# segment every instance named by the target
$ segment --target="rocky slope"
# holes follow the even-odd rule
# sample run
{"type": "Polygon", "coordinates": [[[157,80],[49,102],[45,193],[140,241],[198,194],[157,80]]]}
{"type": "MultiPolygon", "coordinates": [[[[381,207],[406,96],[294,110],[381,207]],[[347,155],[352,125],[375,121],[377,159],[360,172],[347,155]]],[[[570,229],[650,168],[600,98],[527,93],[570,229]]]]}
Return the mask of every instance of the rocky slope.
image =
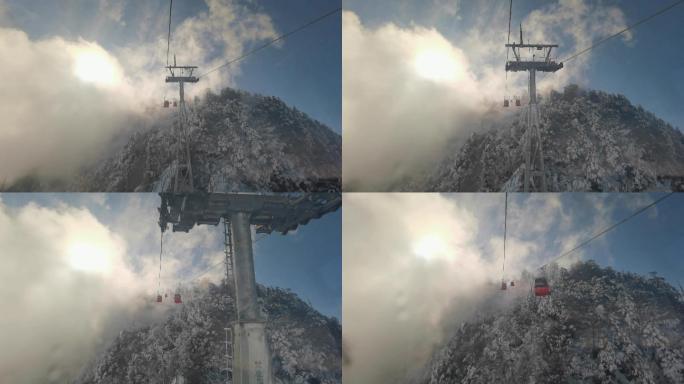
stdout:
{"type": "MultiPolygon", "coordinates": [[[[553,92],[541,103],[542,117],[542,135],[547,186],[548,191],[617,191],[684,190],[684,134],[639,106],[634,106],[624,96],[585,90],[575,86],[567,86],[563,93],[553,92]]],[[[522,190],[522,167],[523,161],[521,139],[523,130],[519,123],[500,125],[488,131],[473,134],[464,145],[454,144],[449,155],[421,180],[415,181],[403,189],[430,191],[481,191],[522,190]]]]}
{"type": "Polygon", "coordinates": [[[552,290],[550,297],[538,298],[525,293],[512,307],[460,326],[453,336],[433,357],[420,383],[430,384],[445,383],[684,383],[684,296],[661,278],[654,275],[648,278],[601,268],[593,262],[577,264],[568,270],[562,269],[550,274],[552,290]]]}
{"type": "MultiPolygon", "coordinates": [[[[122,331],[109,347],[89,366],[85,368],[76,384],[94,383],[169,383],[181,377],[188,383],[224,383],[230,375],[226,367],[224,326],[234,320],[232,301],[224,287],[211,284],[204,288],[196,288],[184,294],[185,303],[181,306],[176,306],[165,321],[150,326],[122,331]]],[[[273,353],[273,368],[277,383],[318,384],[341,383],[341,326],[337,319],[325,317],[287,290],[259,286],[260,303],[267,317],[267,331],[270,347],[273,353]]]]}

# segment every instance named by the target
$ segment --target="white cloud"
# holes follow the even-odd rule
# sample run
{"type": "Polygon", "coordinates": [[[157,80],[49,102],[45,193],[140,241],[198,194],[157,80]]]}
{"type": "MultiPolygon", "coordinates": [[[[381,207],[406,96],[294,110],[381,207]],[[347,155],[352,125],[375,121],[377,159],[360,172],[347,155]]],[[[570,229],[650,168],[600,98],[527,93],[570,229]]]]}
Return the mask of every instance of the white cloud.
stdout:
{"type": "Polygon", "coordinates": [[[126,3],[126,0],[100,0],[100,12],[113,21],[120,24],[125,26],[127,24],[123,20],[124,11],[126,3]]]}
{"type": "Polygon", "coordinates": [[[47,382],[46,377],[56,381],[73,375],[93,352],[99,340],[106,335],[105,328],[108,322],[120,316],[112,316],[118,311],[127,312],[127,306],[136,305],[134,295],[140,288],[140,281],[126,268],[123,257],[126,252],[125,241],[105,227],[87,211],[66,207],[50,210],[31,204],[13,213],[7,207],[0,205],[0,276],[4,293],[3,312],[0,322],[0,337],[3,341],[0,351],[0,382],[47,382]],[[79,249],[89,249],[88,254],[78,254],[79,249]]]}
{"type": "MultiPolygon", "coordinates": [[[[599,39],[613,34],[627,27],[624,13],[616,6],[604,6],[599,3],[590,3],[584,0],[559,0],[558,3],[553,3],[542,9],[536,10],[530,13],[523,22],[524,32],[527,40],[534,42],[543,41],[556,42],[561,44],[558,60],[563,60],[572,54],[590,46],[599,39]]],[[[569,62],[564,69],[551,76],[547,76],[539,85],[540,89],[547,90],[553,88],[557,89],[559,84],[566,84],[572,82],[587,85],[583,75],[587,69],[591,55],[590,51],[569,62]]],[[[630,30],[622,35],[622,41],[629,42],[633,36],[630,30]]]]}
{"type": "MultiPolygon", "coordinates": [[[[164,83],[166,59],[166,33],[160,32],[147,42],[137,42],[107,50],[96,42],[82,40],[70,41],[57,36],[32,41],[23,31],[0,27],[0,61],[5,79],[0,94],[0,112],[3,116],[3,128],[0,132],[0,183],[10,183],[29,173],[55,178],[73,176],[80,167],[109,154],[113,149],[113,139],[130,135],[131,125],[145,125],[149,119],[160,119],[158,110],[164,94],[174,98],[178,89],[164,83]],[[157,108],[157,113],[152,112],[149,107],[157,108]]],[[[174,28],[172,52],[178,52],[178,65],[198,65],[200,73],[216,66],[228,58],[240,56],[251,43],[276,36],[270,16],[255,12],[230,0],[206,0],[209,10],[186,19],[174,28]]],[[[209,88],[214,89],[231,84],[240,67],[236,65],[214,73],[186,91],[186,97],[191,98],[209,88]]],[[[121,1],[102,1],[101,6],[115,20],[122,17],[125,2],[121,1]]]]}
{"type": "MultiPolygon", "coordinates": [[[[195,65],[200,67],[195,75],[203,74],[233,58],[241,56],[252,43],[273,38],[277,35],[271,19],[268,15],[256,12],[234,0],[205,0],[209,9],[183,21],[172,30],[169,64],[173,64],[173,57],[175,53],[178,65],[195,65]]],[[[127,73],[136,85],[136,91],[148,98],[159,98],[162,92],[168,91],[171,96],[177,93],[177,87],[163,83],[164,66],[166,66],[167,36],[166,31],[161,35],[157,35],[155,40],[144,43],[124,46],[116,50],[116,55],[127,69],[127,73]]],[[[221,86],[231,85],[236,75],[240,73],[240,64],[238,63],[207,75],[201,82],[186,89],[189,97],[200,94],[207,89],[215,89],[221,86]]]]}
{"type": "Polygon", "coordinates": [[[484,260],[474,242],[478,220],[472,211],[438,194],[354,194],[344,196],[343,235],[343,309],[345,345],[351,361],[344,371],[345,380],[353,382],[399,382],[408,375],[413,375],[429,356],[440,337],[443,317],[454,301],[458,301],[465,312],[459,317],[463,319],[469,305],[487,283],[496,266],[484,260]],[[439,247],[425,247],[424,243],[429,239],[439,247]],[[435,252],[427,258],[422,252],[435,252]]]}
{"type": "MultiPolygon", "coordinates": [[[[121,71],[117,60],[96,44],[83,41],[71,42],[58,38],[36,41],[31,41],[25,33],[17,30],[0,28],[0,49],[7,53],[0,57],[0,64],[4,69],[6,75],[0,95],[0,113],[3,117],[3,128],[0,132],[0,181],[9,182],[34,170],[53,176],[59,176],[83,163],[105,152],[112,135],[126,132],[125,120],[134,110],[134,102],[125,96],[133,94],[128,84],[122,80],[115,85],[102,87],[95,83],[80,80],[75,71],[80,55],[87,54],[95,55],[112,68],[112,75],[121,71]]],[[[90,66],[91,70],[97,72],[103,68],[90,66]]]]}
{"type": "MultiPolygon", "coordinates": [[[[373,28],[366,27],[358,15],[350,11],[343,12],[343,117],[344,125],[343,168],[346,188],[361,190],[386,189],[428,170],[443,154],[444,146],[450,141],[463,142],[471,132],[488,125],[488,121],[501,119],[512,114],[499,108],[506,93],[506,81],[504,69],[506,30],[492,27],[493,20],[507,21],[508,5],[501,3],[497,8],[483,12],[476,10],[471,14],[473,27],[450,40],[436,29],[413,24],[403,28],[390,21],[373,28]]],[[[597,39],[616,32],[625,26],[625,16],[619,8],[580,0],[562,0],[545,5],[526,16],[523,21],[526,41],[552,42],[560,44],[560,58],[587,46],[597,39]]],[[[540,76],[537,87],[543,92],[573,82],[585,83],[583,75],[591,54],[586,54],[572,61],[562,70],[552,75],[540,76]]],[[[508,97],[525,94],[527,77],[522,74],[508,74],[508,97]]],[[[628,41],[632,35],[626,34],[624,38],[628,41]]],[[[512,36],[517,36],[513,27],[512,36]]]]}
{"type": "MultiPolygon", "coordinates": [[[[108,225],[94,216],[87,208],[77,208],[61,203],[49,208],[32,203],[19,207],[10,207],[0,201],[0,282],[3,294],[2,315],[0,319],[0,383],[37,382],[63,382],[74,378],[85,364],[122,329],[165,316],[167,311],[177,309],[172,305],[157,305],[153,301],[157,291],[157,276],[159,268],[159,229],[156,223],[157,196],[152,195],[137,195],[126,199],[125,211],[112,213],[113,223],[108,225]]],[[[180,233],[166,234],[161,285],[162,291],[173,293],[181,279],[195,275],[222,258],[222,253],[216,250],[222,239],[216,228],[204,226],[195,229],[189,234],[180,233]]],[[[223,276],[221,267],[204,276],[217,281],[223,276]]],[[[92,200],[85,196],[83,201],[86,205],[92,200]]]]}
{"type": "MultiPolygon", "coordinates": [[[[540,267],[615,221],[614,212],[624,204],[604,204],[607,199],[599,194],[590,197],[555,194],[515,194],[509,197],[507,247],[504,279],[516,281],[516,287],[501,293],[499,286],[502,277],[504,200],[502,194],[370,193],[355,193],[343,195],[343,309],[345,346],[350,362],[344,368],[345,379],[354,382],[402,382],[419,374],[435,348],[454,327],[478,314],[497,310],[530,292],[530,282],[523,280],[524,273],[538,274],[540,267]]],[[[558,261],[563,267],[586,257],[584,248],[558,261]]],[[[593,254],[600,254],[607,259],[608,244],[599,239],[591,244],[593,254]]]]}
{"type": "Polygon", "coordinates": [[[487,92],[482,93],[465,52],[454,46],[434,29],[415,27],[404,29],[390,23],[375,30],[366,29],[355,14],[345,11],[343,15],[343,115],[344,126],[343,167],[345,182],[351,185],[362,180],[366,186],[372,188],[380,186],[388,180],[394,181],[439,157],[441,145],[460,128],[454,126],[453,121],[474,122],[483,107],[482,103],[487,92]]]}
{"type": "Polygon", "coordinates": [[[460,8],[460,0],[432,0],[433,6],[435,13],[439,14],[443,16],[453,17],[458,15],[460,8]]]}

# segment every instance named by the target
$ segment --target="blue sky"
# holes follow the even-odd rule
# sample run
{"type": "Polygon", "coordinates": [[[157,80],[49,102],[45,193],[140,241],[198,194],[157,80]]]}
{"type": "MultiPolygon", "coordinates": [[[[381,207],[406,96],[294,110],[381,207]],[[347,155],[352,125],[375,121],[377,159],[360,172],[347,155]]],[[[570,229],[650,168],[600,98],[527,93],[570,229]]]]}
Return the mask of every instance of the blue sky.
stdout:
{"type": "MultiPolygon", "coordinates": [[[[329,126],[337,132],[341,134],[341,80],[342,76],[341,55],[341,18],[339,13],[326,20],[288,38],[281,49],[271,49],[261,52],[248,59],[243,75],[237,80],[240,86],[252,91],[282,97],[287,102],[329,126]]],[[[341,6],[341,0],[299,0],[293,1],[269,0],[263,2],[264,10],[273,17],[274,21],[280,32],[287,32],[325,13],[341,6]]]]}
{"type": "MultiPolygon", "coordinates": [[[[604,266],[609,266],[618,271],[626,271],[646,275],[654,270],[676,287],[680,284],[684,285],[684,263],[682,252],[684,248],[684,228],[681,224],[684,216],[684,194],[673,194],[652,208],[638,215],[581,248],[575,253],[568,255],[566,259],[581,255],[583,260],[592,259],[604,266]]],[[[509,235],[544,245],[539,251],[539,259],[544,263],[561,255],[559,247],[565,244],[570,248],[603,229],[629,216],[640,208],[665,195],[661,193],[627,194],[598,194],[570,193],[558,194],[561,209],[554,211],[556,215],[565,215],[573,225],[562,229],[562,220],[557,218],[543,231],[526,233],[526,219],[537,216],[531,212],[542,198],[519,193],[509,194],[509,206],[508,227],[509,235]],[[577,234],[577,238],[570,237],[577,234]]],[[[492,199],[498,200],[492,212],[499,211],[500,220],[492,220],[488,223],[483,223],[486,229],[483,233],[496,230],[503,231],[503,194],[497,194],[492,199]]],[[[508,258],[509,268],[517,263],[514,258],[508,258]]]]}
{"type": "MultiPolygon", "coordinates": [[[[354,382],[386,382],[388,377],[398,377],[392,382],[397,382],[421,367],[444,340],[445,332],[482,314],[482,306],[492,307],[492,297],[514,300],[528,294],[525,282],[519,280],[524,270],[535,273],[539,267],[598,232],[650,203],[662,194],[616,193],[509,194],[505,279],[516,280],[516,288],[501,293],[505,195],[500,193],[345,193],[343,197],[343,280],[345,345],[352,361],[359,361],[345,369],[345,379],[354,382]]],[[[673,194],[657,205],[589,244],[573,255],[583,259],[595,259],[600,265],[645,275],[655,270],[676,287],[680,280],[684,286],[684,262],[681,257],[684,246],[684,194],[673,194]]],[[[558,263],[573,261],[573,256],[558,263]]]]}
{"type": "MultiPolygon", "coordinates": [[[[594,235],[627,217],[667,194],[661,193],[508,193],[506,272],[516,277],[522,269],[535,273],[543,265],[555,260],[562,265],[567,265],[579,258],[583,260],[591,259],[620,271],[632,272],[645,275],[653,271],[664,277],[673,285],[684,284],[684,227],[681,222],[684,217],[684,194],[673,193],[656,205],[623,223],[562,259],[558,257],[594,235]]],[[[407,195],[411,198],[386,194],[363,194],[348,200],[363,199],[369,204],[378,205],[370,210],[385,207],[396,210],[396,217],[387,217],[391,221],[410,222],[410,231],[402,235],[403,229],[393,229],[394,236],[406,236],[409,241],[403,252],[416,254],[415,245],[428,235],[434,235],[444,241],[443,255],[436,246],[434,257],[422,257],[433,265],[456,260],[470,253],[473,257],[470,264],[488,268],[491,262],[496,273],[490,279],[499,280],[503,251],[505,193],[419,193],[407,195]],[[435,204],[442,206],[431,214],[435,204]],[[424,216],[414,209],[424,210],[424,216]]],[[[375,231],[376,218],[368,220],[366,234],[383,239],[375,231]]],[[[351,216],[358,210],[354,205],[345,211],[351,216]]],[[[400,247],[404,240],[397,240],[397,244],[388,244],[389,247],[400,247]]],[[[349,244],[353,243],[353,236],[349,236],[349,244]]]]}
{"type": "Polygon", "coordinates": [[[341,249],[342,245],[341,222],[342,210],[340,209],[308,224],[298,229],[295,235],[291,236],[274,235],[266,237],[258,241],[255,265],[257,281],[269,285],[289,288],[298,294],[303,300],[308,301],[318,310],[330,316],[334,316],[341,320],[342,281],[342,266],[341,249]]]}
{"type": "MultiPolygon", "coordinates": [[[[684,18],[684,5],[679,5],[666,13],[632,30],[632,39],[627,42],[617,38],[605,43],[591,52],[587,67],[582,68],[579,75],[584,86],[613,93],[624,93],[634,104],[640,104],[674,126],[684,129],[684,110],[679,106],[684,96],[684,51],[676,48],[681,46],[681,22],[684,18]]],[[[485,34],[493,29],[506,34],[508,18],[508,1],[469,1],[447,0],[417,1],[412,0],[382,1],[346,0],[343,7],[357,14],[366,27],[375,28],[390,22],[406,28],[417,25],[435,29],[455,45],[460,46],[466,34],[476,29],[485,34]]],[[[613,0],[599,1],[583,0],[582,4],[607,8],[614,6],[621,10],[628,25],[670,4],[672,0],[635,1],[613,0]]],[[[512,27],[512,39],[517,40],[517,25],[534,10],[547,10],[559,1],[528,0],[524,1],[515,0],[513,4],[512,27]]],[[[575,51],[568,50],[569,40],[558,41],[562,59],[575,51]]],[[[502,45],[500,52],[502,74],[505,50],[502,45]]],[[[593,42],[606,34],[597,33],[592,35],[593,42]]],[[[568,66],[574,66],[576,61],[569,61],[568,66]]]]}
{"type": "MultiPolygon", "coordinates": [[[[658,204],[656,217],[652,217],[653,212],[645,212],[605,235],[607,246],[611,255],[609,258],[599,247],[594,247],[590,244],[586,247],[587,257],[597,260],[601,265],[609,265],[618,270],[622,270],[645,274],[654,271],[665,278],[676,287],[680,284],[684,287],[684,261],[682,257],[684,248],[684,228],[681,224],[684,217],[684,196],[680,194],[674,194],[658,204]]],[[[629,215],[634,209],[620,207],[611,215],[614,222],[629,215]]],[[[653,199],[663,195],[657,194],[648,194],[653,199]]]]}
{"type": "MultiPolygon", "coordinates": [[[[290,289],[325,315],[341,318],[341,212],[338,210],[299,228],[296,232],[286,235],[274,234],[267,236],[258,235],[254,247],[256,280],[265,285],[290,289]]],[[[115,235],[121,237],[127,245],[127,260],[130,268],[141,274],[145,263],[156,265],[159,252],[159,229],[157,225],[159,198],[156,194],[37,194],[1,194],[0,198],[3,204],[16,213],[31,203],[45,207],[64,216],[72,217],[74,213],[66,213],[65,209],[81,208],[89,212],[105,227],[115,235]]],[[[162,264],[163,273],[172,268],[170,260],[176,257],[188,257],[192,261],[177,268],[177,275],[183,278],[168,276],[168,285],[174,289],[177,282],[200,273],[221,259],[222,246],[222,227],[204,226],[191,230],[189,234],[167,232],[165,236],[165,260],[162,264]],[[183,244],[198,244],[185,252],[183,244]]],[[[222,275],[224,269],[220,266],[203,276],[215,281],[222,275]]],[[[156,290],[156,272],[149,283],[149,289],[156,290]]]]}
{"type": "MultiPolygon", "coordinates": [[[[506,265],[507,270],[524,268],[534,273],[537,269],[603,229],[625,218],[664,195],[660,193],[619,194],[581,193],[539,194],[509,193],[508,198],[508,241],[529,242],[537,247],[522,259],[516,258],[509,247],[506,265]]],[[[626,271],[646,275],[654,270],[664,277],[673,285],[684,284],[684,262],[681,257],[684,246],[684,227],[680,226],[684,214],[684,196],[675,193],[653,207],[612,230],[562,259],[558,259],[558,263],[569,262],[580,256],[583,260],[592,259],[604,266],[609,266],[619,271],[626,271]]],[[[492,248],[488,242],[494,237],[503,237],[504,225],[504,193],[488,194],[448,194],[442,195],[457,205],[476,204],[479,208],[479,216],[487,219],[478,221],[476,244],[486,260],[494,260],[501,267],[501,242],[492,248]]]]}
{"type": "MultiPolygon", "coordinates": [[[[238,88],[267,95],[277,96],[337,131],[341,132],[341,15],[336,14],[288,38],[278,46],[269,48],[250,57],[240,64],[240,73],[234,80],[238,88]]],[[[167,34],[168,0],[135,1],[129,0],[100,0],[96,1],[76,0],[51,1],[33,0],[1,0],[0,8],[0,26],[19,29],[27,33],[33,41],[58,36],[68,40],[76,40],[80,38],[97,43],[110,52],[125,47],[133,47],[152,42],[167,34]]],[[[246,14],[258,12],[269,16],[277,35],[287,32],[321,15],[341,6],[341,0],[297,0],[285,2],[276,0],[263,0],[255,1],[237,0],[221,2],[233,4],[246,14]]],[[[207,4],[202,0],[174,1],[173,28],[187,19],[208,11],[207,4]]],[[[246,40],[245,51],[262,44],[266,39],[246,40]]],[[[179,61],[184,58],[182,52],[178,52],[179,61]]],[[[233,68],[229,67],[221,70],[230,72],[233,68]]],[[[212,41],[208,39],[203,43],[211,45],[212,41]]],[[[201,73],[211,68],[199,68],[201,73]]],[[[216,59],[217,54],[207,58],[216,59]]]]}

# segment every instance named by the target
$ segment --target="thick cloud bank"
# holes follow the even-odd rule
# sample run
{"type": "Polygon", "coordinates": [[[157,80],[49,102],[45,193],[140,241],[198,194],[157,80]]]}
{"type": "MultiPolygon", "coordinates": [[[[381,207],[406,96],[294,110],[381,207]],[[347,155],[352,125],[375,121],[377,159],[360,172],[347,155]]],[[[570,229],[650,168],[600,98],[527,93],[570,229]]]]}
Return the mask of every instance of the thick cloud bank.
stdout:
{"type": "MultiPolygon", "coordinates": [[[[486,310],[494,310],[529,291],[529,282],[521,277],[526,273],[538,273],[538,268],[615,221],[616,207],[632,211],[647,204],[649,196],[580,196],[585,194],[564,197],[560,194],[509,194],[508,209],[508,228],[505,279],[516,280],[518,287],[501,296],[498,289],[502,276],[504,194],[412,194],[354,193],[343,196],[343,308],[345,351],[348,361],[344,368],[345,381],[356,383],[400,383],[418,375],[434,349],[457,325],[486,310]]],[[[590,245],[593,251],[602,255],[608,263],[612,257],[605,242],[601,238],[590,245]]],[[[558,261],[559,265],[568,265],[586,255],[583,249],[558,261]]],[[[654,210],[649,213],[653,219],[658,212],[654,210]]]]}
{"type": "MultiPolygon", "coordinates": [[[[153,298],[156,293],[159,253],[159,230],[155,223],[154,195],[146,195],[152,198],[132,197],[122,212],[109,212],[112,222],[106,225],[87,208],[60,204],[51,208],[32,203],[18,207],[0,203],[0,286],[3,293],[2,315],[0,319],[0,383],[43,383],[72,381],[86,362],[121,330],[163,316],[166,311],[176,309],[169,305],[154,305],[153,298]]],[[[218,232],[198,227],[192,234],[176,234],[166,237],[161,287],[164,291],[175,290],[180,276],[191,276],[222,259],[222,253],[214,250],[221,242],[218,232]]],[[[203,276],[218,280],[221,275],[220,267],[203,276]]]]}
{"type": "Polygon", "coordinates": [[[59,38],[36,41],[31,41],[24,32],[12,29],[0,29],[0,49],[7,54],[0,55],[0,63],[6,75],[0,94],[0,113],[3,117],[0,132],[0,181],[9,182],[34,170],[54,176],[62,176],[68,170],[73,171],[78,164],[92,159],[103,151],[113,135],[126,130],[125,123],[127,115],[133,112],[133,102],[125,97],[130,92],[122,81],[122,70],[116,59],[97,45],[83,41],[69,42],[59,38]],[[86,80],[80,80],[75,70],[88,65],[92,58],[112,68],[108,78],[101,83],[90,82],[86,68],[82,74],[86,80]],[[121,85],[115,88],[113,82],[121,85]]]}
{"type": "Polygon", "coordinates": [[[394,182],[439,157],[441,143],[454,132],[454,121],[463,121],[463,130],[473,124],[482,111],[484,96],[480,94],[476,77],[469,69],[470,65],[466,55],[461,49],[455,47],[436,30],[419,27],[404,29],[388,24],[376,30],[366,30],[357,16],[350,12],[343,13],[343,170],[346,186],[353,189],[377,189],[389,180],[394,182]],[[432,73],[435,62],[442,68],[432,73]]]}
{"type": "MultiPolygon", "coordinates": [[[[499,106],[507,89],[504,69],[506,31],[502,28],[492,28],[493,20],[502,20],[495,24],[503,26],[508,17],[508,5],[501,2],[490,10],[490,2],[478,2],[483,9],[468,15],[458,15],[472,23],[472,27],[463,30],[454,38],[448,38],[434,27],[418,25],[400,26],[390,20],[376,27],[367,27],[359,16],[349,10],[343,13],[343,168],[345,189],[366,191],[394,189],[397,184],[416,176],[443,156],[444,144],[451,140],[462,142],[470,133],[506,116],[499,106]]],[[[555,42],[561,44],[559,60],[600,38],[616,32],[625,27],[625,18],[620,8],[579,0],[561,0],[543,6],[527,15],[522,22],[526,32],[526,41],[555,42]]],[[[539,77],[538,86],[541,92],[573,82],[580,82],[590,54],[581,56],[556,74],[539,77]]],[[[508,97],[515,95],[526,97],[526,75],[514,74],[508,77],[508,97]]],[[[631,34],[625,33],[624,40],[631,40],[631,34]]],[[[455,8],[445,13],[459,11],[455,8]]]]}
{"type": "Polygon", "coordinates": [[[478,221],[473,214],[437,195],[428,194],[375,195],[355,194],[344,196],[343,235],[343,310],[345,347],[349,362],[344,368],[345,381],[357,383],[391,382],[400,383],[415,372],[428,357],[441,332],[442,315],[452,300],[459,299],[467,306],[475,292],[487,279],[496,266],[482,259],[474,241],[478,221]]]}
{"type": "MultiPolygon", "coordinates": [[[[0,3],[0,64],[3,71],[3,83],[0,89],[0,185],[7,185],[29,173],[53,179],[74,176],[80,167],[109,154],[112,149],[112,140],[129,134],[134,125],[144,125],[144,117],[164,112],[159,109],[163,95],[174,98],[178,88],[163,83],[166,61],[166,29],[148,31],[149,25],[129,26],[146,32],[151,38],[105,49],[105,42],[66,39],[57,35],[32,39],[23,31],[2,25],[11,25],[7,7],[0,3]]],[[[187,18],[174,28],[172,52],[179,52],[178,65],[198,65],[205,70],[216,66],[227,57],[238,57],[254,42],[274,37],[276,33],[269,16],[251,10],[233,0],[206,0],[208,11],[187,18]]],[[[239,64],[226,71],[217,71],[203,79],[201,84],[188,90],[188,98],[209,88],[228,85],[239,71],[239,64]]],[[[122,17],[126,4],[121,1],[102,1],[99,17],[125,25],[122,17]]]]}

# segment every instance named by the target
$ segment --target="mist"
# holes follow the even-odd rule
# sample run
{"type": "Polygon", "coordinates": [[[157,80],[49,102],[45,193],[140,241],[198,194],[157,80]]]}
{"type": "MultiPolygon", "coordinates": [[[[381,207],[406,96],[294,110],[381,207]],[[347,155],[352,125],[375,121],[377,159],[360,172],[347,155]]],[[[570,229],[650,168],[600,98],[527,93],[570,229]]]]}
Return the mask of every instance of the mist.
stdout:
{"type": "MultiPolygon", "coordinates": [[[[345,379],[355,383],[412,382],[421,376],[429,359],[462,323],[502,310],[530,292],[530,277],[539,272],[540,267],[614,221],[613,214],[618,207],[638,205],[644,201],[639,197],[568,196],[563,198],[561,194],[509,194],[505,270],[503,264],[504,194],[353,193],[343,196],[343,315],[346,364],[343,372],[345,379]],[[517,282],[504,296],[499,290],[502,279],[517,282]]],[[[583,249],[557,262],[559,266],[567,266],[587,256],[583,249]]],[[[600,239],[592,243],[592,250],[611,258],[607,245],[600,239]]]]}
{"type": "Polygon", "coordinates": [[[356,383],[389,382],[402,382],[418,373],[442,338],[444,315],[448,312],[454,315],[452,321],[466,321],[478,303],[478,292],[488,285],[497,266],[490,260],[485,260],[476,243],[478,220],[472,213],[439,195],[425,194],[355,194],[344,196],[343,235],[345,239],[343,251],[343,335],[349,363],[344,368],[344,379],[356,383]],[[459,313],[455,313],[452,309],[453,302],[458,302],[459,313]]]}
{"type": "MultiPolygon", "coordinates": [[[[121,330],[140,326],[166,318],[169,311],[179,310],[171,304],[159,305],[153,302],[157,292],[159,264],[159,229],[156,223],[157,195],[128,196],[126,206],[120,211],[103,203],[96,209],[106,213],[97,215],[84,205],[60,203],[47,205],[35,202],[18,205],[9,203],[14,198],[4,195],[0,201],[0,278],[4,300],[0,325],[0,383],[62,382],[75,379],[83,367],[94,359],[121,330]],[[108,217],[104,223],[99,217],[108,217]]],[[[218,232],[202,226],[189,234],[176,234],[166,237],[160,286],[162,292],[173,292],[182,279],[197,273],[223,259],[222,252],[215,250],[221,242],[218,232]]],[[[202,277],[217,282],[222,276],[221,269],[215,269],[202,277]]],[[[80,199],[99,199],[101,195],[91,195],[80,199]]]]}
{"type": "MultiPolygon", "coordinates": [[[[163,98],[177,99],[178,87],[164,83],[166,59],[166,26],[150,30],[148,25],[132,25],[127,27],[145,30],[145,39],[121,44],[55,35],[34,37],[13,26],[11,9],[0,3],[0,65],[3,69],[3,83],[0,95],[0,109],[3,119],[0,135],[0,184],[6,186],[25,176],[37,176],[44,179],[68,179],[76,177],[81,170],[112,154],[133,131],[143,129],[151,124],[150,120],[169,119],[175,111],[161,108],[163,98]]],[[[203,68],[214,68],[228,57],[238,57],[253,43],[276,37],[276,32],[269,16],[252,10],[231,0],[205,0],[208,10],[187,18],[173,28],[172,54],[177,51],[178,65],[197,65],[203,68]]],[[[240,75],[240,67],[238,63],[229,71],[217,71],[208,75],[195,87],[189,88],[185,95],[188,100],[207,91],[233,85],[235,76],[240,75]]],[[[101,2],[100,15],[122,24],[123,2],[101,2]]]]}
{"type": "MultiPolygon", "coordinates": [[[[377,26],[367,27],[360,16],[351,11],[343,11],[343,167],[345,191],[373,191],[392,190],[418,179],[444,157],[445,148],[458,148],[473,132],[480,132],[514,118],[515,111],[501,109],[503,97],[517,96],[527,99],[527,76],[523,74],[509,74],[507,81],[504,69],[506,32],[504,26],[508,18],[508,4],[480,2],[474,14],[463,15],[459,7],[440,8],[440,4],[433,4],[440,11],[439,17],[465,17],[472,26],[448,37],[435,27],[412,22],[402,26],[390,19],[377,26]]],[[[561,59],[603,37],[618,31],[626,26],[624,14],[618,7],[591,4],[583,0],[561,0],[546,4],[522,18],[526,41],[559,43],[561,48],[554,55],[561,59]]],[[[571,83],[585,84],[583,74],[591,56],[587,54],[577,58],[559,72],[537,77],[538,93],[543,94],[571,83]]],[[[623,41],[631,41],[632,35],[628,32],[622,36],[623,41]]]]}

